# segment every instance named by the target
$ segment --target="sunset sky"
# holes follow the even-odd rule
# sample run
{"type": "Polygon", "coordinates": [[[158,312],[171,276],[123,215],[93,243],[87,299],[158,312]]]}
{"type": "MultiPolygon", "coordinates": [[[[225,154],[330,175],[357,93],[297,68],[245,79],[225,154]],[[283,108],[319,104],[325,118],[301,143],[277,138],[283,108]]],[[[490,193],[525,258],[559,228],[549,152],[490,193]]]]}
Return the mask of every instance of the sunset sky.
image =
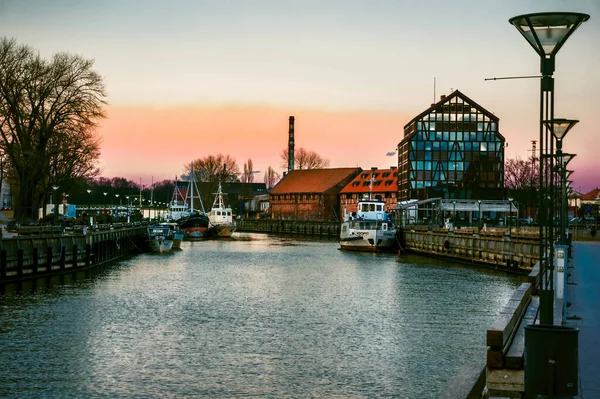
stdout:
{"type": "Polygon", "coordinates": [[[531,141],[539,138],[539,79],[484,81],[488,78],[539,74],[539,57],[507,19],[520,14],[549,11],[566,11],[590,13],[591,18],[574,33],[557,55],[555,78],[555,117],[581,120],[565,139],[563,151],[578,154],[569,165],[576,190],[586,192],[600,185],[600,131],[598,124],[600,85],[600,0],[417,1],[413,0],[255,0],[173,1],[93,0],[0,0],[0,36],[12,37],[35,48],[45,57],[64,50],[95,60],[94,68],[103,76],[108,92],[107,117],[98,129],[102,139],[100,166],[104,177],[122,176],[145,184],[181,175],[189,161],[219,152],[233,156],[241,167],[251,157],[260,182],[268,165],[281,172],[280,152],[286,147],[288,116],[296,116],[296,146],[315,151],[331,160],[331,167],[387,167],[397,164],[397,156],[388,156],[402,138],[404,124],[454,89],[458,89],[500,118],[500,131],[507,140],[506,158],[530,156],[531,141]]]}

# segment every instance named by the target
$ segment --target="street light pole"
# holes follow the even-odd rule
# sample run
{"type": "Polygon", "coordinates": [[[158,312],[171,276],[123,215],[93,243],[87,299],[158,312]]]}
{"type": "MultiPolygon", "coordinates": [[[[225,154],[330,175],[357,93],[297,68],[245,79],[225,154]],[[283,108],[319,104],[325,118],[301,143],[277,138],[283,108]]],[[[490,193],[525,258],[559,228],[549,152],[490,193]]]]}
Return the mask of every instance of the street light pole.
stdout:
{"type": "Polygon", "coordinates": [[[57,223],[58,204],[57,202],[56,193],[59,186],[52,186],[53,192],[54,190],[53,197],[53,203],[54,201],[53,212],[54,215],[53,220],[54,218],[53,223],[55,226],[57,223]]]}
{"type": "Polygon", "coordinates": [[[509,237],[512,237],[512,204],[513,198],[508,197],[509,203],[509,218],[508,222],[509,232],[509,237]]]}
{"type": "Polygon", "coordinates": [[[548,222],[549,210],[553,208],[553,180],[550,176],[554,157],[547,157],[553,153],[553,141],[542,121],[554,119],[554,82],[553,75],[555,68],[555,56],[571,34],[584,22],[589,19],[589,15],[580,13],[562,12],[549,12],[520,15],[508,20],[528,42],[540,57],[541,82],[540,91],[539,171],[539,203],[538,208],[540,273],[541,277],[540,304],[540,323],[553,325],[554,290],[553,273],[553,258],[554,252],[551,248],[553,237],[552,223],[548,222]],[[550,193],[550,201],[546,201],[546,195],[550,193]]]}
{"type": "Polygon", "coordinates": [[[566,194],[566,169],[567,163],[571,160],[573,156],[568,156],[562,152],[562,143],[567,133],[580,121],[561,118],[559,119],[556,118],[549,121],[544,121],[544,123],[556,140],[556,160],[557,174],[560,178],[559,181],[561,190],[559,196],[560,221],[559,242],[561,244],[566,244],[566,194]]]}

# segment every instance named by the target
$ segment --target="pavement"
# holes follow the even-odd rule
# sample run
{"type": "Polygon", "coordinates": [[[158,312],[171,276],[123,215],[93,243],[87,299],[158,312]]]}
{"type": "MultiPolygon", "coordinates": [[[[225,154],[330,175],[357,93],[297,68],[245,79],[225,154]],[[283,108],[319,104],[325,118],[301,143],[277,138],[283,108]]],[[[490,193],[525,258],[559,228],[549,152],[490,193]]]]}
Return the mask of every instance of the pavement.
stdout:
{"type": "Polygon", "coordinates": [[[600,398],[600,251],[600,242],[572,242],[572,258],[569,262],[567,270],[567,283],[566,296],[567,304],[565,325],[579,328],[578,341],[579,375],[580,383],[579,394],[578,398],[590,399],[595,398],[600,398]]]}

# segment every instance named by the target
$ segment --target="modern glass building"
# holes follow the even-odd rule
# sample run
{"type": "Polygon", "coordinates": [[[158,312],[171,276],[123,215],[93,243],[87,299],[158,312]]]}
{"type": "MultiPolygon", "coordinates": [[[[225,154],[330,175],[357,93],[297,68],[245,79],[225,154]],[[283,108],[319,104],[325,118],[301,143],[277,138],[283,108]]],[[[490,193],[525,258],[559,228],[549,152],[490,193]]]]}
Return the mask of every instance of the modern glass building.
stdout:
{"type": "Polygon", "coordinates": [[[447,96],[442,96],[440,101],[410,121],[404,128],[404,138],[398,145],[398,200],[415,199],[421,200],[438,197],[450,199],[504,199],[504,155],[505,139],[498,131],[499,119],[494,115],[457,90],[447,96]]]}

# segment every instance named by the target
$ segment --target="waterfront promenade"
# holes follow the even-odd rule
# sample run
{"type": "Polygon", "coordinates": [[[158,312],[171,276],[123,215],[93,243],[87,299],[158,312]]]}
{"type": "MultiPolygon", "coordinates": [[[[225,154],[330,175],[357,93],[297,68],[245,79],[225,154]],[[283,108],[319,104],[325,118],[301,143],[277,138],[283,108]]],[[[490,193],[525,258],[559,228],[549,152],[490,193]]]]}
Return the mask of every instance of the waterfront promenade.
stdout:
{"type": "Polygon", "coordinates": [[[600,346],[597,341],[600,335],[600,242],[573,242],[572,253],[573,257],[570,261],[567,271],[567,303],[571,303],[566,309],[566,325],[579,328],[579,345],[578,349],[580,386],[578,398],[600,398],[600,346]]]}

